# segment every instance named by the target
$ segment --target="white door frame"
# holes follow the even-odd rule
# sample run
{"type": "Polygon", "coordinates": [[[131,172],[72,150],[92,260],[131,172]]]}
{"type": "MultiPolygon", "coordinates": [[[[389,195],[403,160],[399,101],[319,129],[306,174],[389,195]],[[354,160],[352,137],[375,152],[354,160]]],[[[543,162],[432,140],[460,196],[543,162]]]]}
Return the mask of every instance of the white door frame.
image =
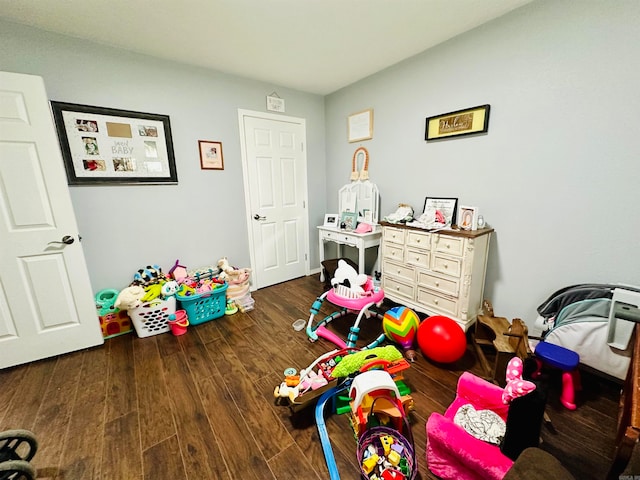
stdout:
{"type": "Polygon", "coordinates": [[[244,121],[245,117],[251,117],[268,120],[292,123],[302,126],[304,150],[302,152],[302,159],[305,171],[306,182],[304,184],[302,193],[306,207],[304,219],[305,271],[306,276],[310,276],[309,219],[308,184],[308,176],[306,148],[306,120],[303,118],[272,114],[268,113],[243,109],[238,109],[240,141],[243,175],[243,181],[245,201],[245,211],[250,253],[250,260],[252,272],[255,282],[251,288],[255,290],[255,285],[260,285],[258,277],[260,273],[256,271],[255,250],[253,231],[254,222],[252,216],[251,202],[248,173],[248,161],[246,149],[244,121]]]}

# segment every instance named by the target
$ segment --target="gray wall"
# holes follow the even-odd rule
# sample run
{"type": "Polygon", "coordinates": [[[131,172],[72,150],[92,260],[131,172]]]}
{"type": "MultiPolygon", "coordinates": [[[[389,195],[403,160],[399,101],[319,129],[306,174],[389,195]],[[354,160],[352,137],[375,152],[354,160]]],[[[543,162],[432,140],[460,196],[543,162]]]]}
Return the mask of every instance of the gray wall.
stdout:
{"type": "Polygon", "coordinates": [[[538,1],[325,98],[90,44],[0,21],[0,70],[43,75],[51,99],[171,115],[180,185],[174,186],[114,187],[71,187],[94,290],[127,284],[134,270],[150,262],[170,266],[177,257],[186,265],[208,264],[224,254],[241,267],[249,264],[237,116],[237,108],[264,111],[265,96],[275,90],[286,100],[287,115],[307,118],[311,267],[318,267],[317,234],[314,225],[321,223],[325,212],[337,210],[337,189],[348,182],[353,151],[360,145],[346,142],[346,116],[371,106],[374,110],[374,139],[360,143],[370,149],[370,178],[380,186],[382,215],[391,213],[400,202],[410,203],[420,214],[425,196],[455,196],[464,204],[478,206],[496,233],[492,239],[486,290],[498,314],[533,321],[536,306],[559,287],[582,282],[617,282],[639,284],[640,261],[636,252],[640,228],[638,209],[639,94],[640,1],[538,1]],[[488,135],[427,143],[423,140],[425,117],[486,103],[492,104],[488,135]],[[197,139],[221,140],[224,148],[225,171],[200,171],[197,139]]]}
{"type": "Polygon", "coordinates": [[[121,288],[127,285],[138,268],[155,263],[169,269],[177,258],[184,265],[194,267],[215,264],[220,257],[227,256],[232,264],[243,267],[249,266],[249,244],[246,224],[237,109],[265,111],[265,97],[275,90],[286,102],[286,116],[306,118],[307,135],[308,184],[311,266],[319,265],[316,226],[322,222],[325,209],[325,166],[324,97],[152,58],[0,21],[0,70],[43,76],[49,98],[53,100],[170,115],[179,184],[174,186],[94,186],[70,187],[93,289],[121,288]],[[200,170],[198,139],[223,142],[224,171],[200,170]]]}
{"type": "Polygon", "coordinates": [[[640,234],[639,195],[640,109],[640,1],[562,1],[538,1],[326,97],[327,153],[327,207],[335,212],[338,188],[349,180],[352,153],[361,144],[370,151],[370,178],[380,186],[383,216],[393,212],[400,202],[409,203],[421,214],[425,196],[458,197],[463,205],[477,206],[496,232],[492,240],[485,293],[493,302],[496,314],[533,322],[537,305],[557,289],[574,283],[595,282],[640,284],[640,259],[637,248],[640,234]],[[482,104],[492,105],[488,135],[425,143],[424,139],[425,117],[482,104]],[[345,132],[346,116],[369,107],[374,108],[374,137],[360,144],[348,144],[345,132]]]}

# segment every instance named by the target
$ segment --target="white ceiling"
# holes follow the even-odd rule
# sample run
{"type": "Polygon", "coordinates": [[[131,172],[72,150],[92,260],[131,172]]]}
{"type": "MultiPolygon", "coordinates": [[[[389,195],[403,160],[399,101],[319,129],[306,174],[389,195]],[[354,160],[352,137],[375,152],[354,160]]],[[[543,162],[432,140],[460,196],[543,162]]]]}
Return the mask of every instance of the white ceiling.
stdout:
{"type": "Polygon", "coordinates": [[[0,0],[0,17],[11,21],[156,57],[183,62],[316,94],[328,94],[401,61],[532,1],[528,0],[0,0]]]}

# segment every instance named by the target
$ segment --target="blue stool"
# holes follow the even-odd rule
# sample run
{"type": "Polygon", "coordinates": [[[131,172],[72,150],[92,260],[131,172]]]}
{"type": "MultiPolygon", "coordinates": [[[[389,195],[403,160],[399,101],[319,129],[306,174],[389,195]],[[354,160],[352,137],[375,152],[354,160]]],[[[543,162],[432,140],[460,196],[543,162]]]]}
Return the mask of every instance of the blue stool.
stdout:
{"type": "Polygon", "coordinates": [[[580,359],[578,353],[563,347],[550,343],[542,341],[536,347],[534,352],[536,357],[537,369],[531,377],[538,378],[543,364],[562,370],[562,391],[560,401],[568,410],[576,410],[575,399],[575,391],[581,388],[578,367],[580,359]]]}

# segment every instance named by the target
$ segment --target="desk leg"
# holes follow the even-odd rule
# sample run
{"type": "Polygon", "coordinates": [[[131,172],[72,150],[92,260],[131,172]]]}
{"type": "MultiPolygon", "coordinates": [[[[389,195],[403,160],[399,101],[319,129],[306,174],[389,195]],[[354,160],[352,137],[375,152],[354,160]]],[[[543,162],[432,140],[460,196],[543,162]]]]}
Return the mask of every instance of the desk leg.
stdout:
{"type": "Polygon", "coordinates": [[[321,267],[320,276],[320,282],[324,282],[325,278],[324,277],[324,272],[322,263],[324,260],[324,241],[322,237],[320,235],[319,242],[319,249],[320,269],[321,267]]]}
{"type": "Polygon", "coordinates": [[[381,247],[379,243],[375,248],[377,249],[375,262],[372,270],[372,274],[373,276],[373,272],[382,270],[381,269],[380,261],[381,247]]]}
{"type": "Polygon", "coordinates": [[[364,246],[358,248],[359,256],[359,274],[361,274],[365,273],[365,253],[366,249],[364,246]]]}

